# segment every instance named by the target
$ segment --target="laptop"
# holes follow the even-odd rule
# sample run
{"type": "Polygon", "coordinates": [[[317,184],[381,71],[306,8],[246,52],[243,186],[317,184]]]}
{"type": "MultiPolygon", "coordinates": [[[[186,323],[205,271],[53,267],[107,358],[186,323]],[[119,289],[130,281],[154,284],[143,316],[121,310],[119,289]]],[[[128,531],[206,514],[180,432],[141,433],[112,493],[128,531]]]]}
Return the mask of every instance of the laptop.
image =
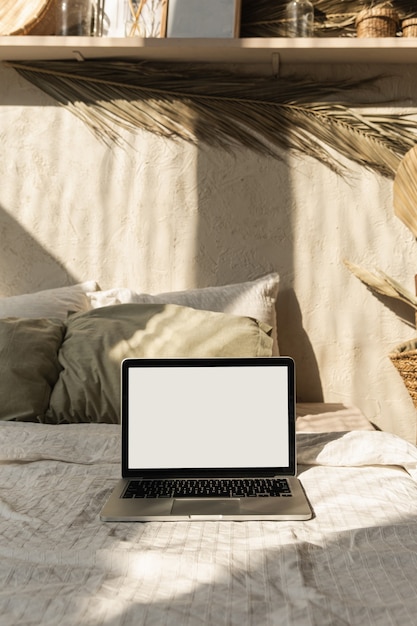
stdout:
{"type": "Polygon", "coordinates": [[[312,510],[296,473],[295,398],[295,371],[293,359],[286,357],[223,358],[191,358],[125,359],[121,366],[122,476],[101,511],[100,517],[102,521],[261,520],[306,520],[312,518],[312,510]]]}

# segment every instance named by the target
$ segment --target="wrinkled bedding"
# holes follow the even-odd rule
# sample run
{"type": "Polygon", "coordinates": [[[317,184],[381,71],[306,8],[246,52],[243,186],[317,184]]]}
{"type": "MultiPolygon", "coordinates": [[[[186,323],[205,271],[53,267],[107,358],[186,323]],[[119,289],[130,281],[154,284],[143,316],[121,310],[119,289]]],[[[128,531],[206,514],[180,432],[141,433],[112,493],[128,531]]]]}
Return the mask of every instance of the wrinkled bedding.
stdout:
{"type": "Polygon", "coordinates": [[[160,626],[235,625],[348,626],[416,624],[417,607],[417,448],[390,433],[367,431],[298,434],[299,475],[316,515],[307,522],[250,522],[106,523],[99,521],[99,511],[120,473],[120,426],[107,424],[78,424],[57,426],[6,422],[0,425],[0,626],[105,625],[160,626]]]}

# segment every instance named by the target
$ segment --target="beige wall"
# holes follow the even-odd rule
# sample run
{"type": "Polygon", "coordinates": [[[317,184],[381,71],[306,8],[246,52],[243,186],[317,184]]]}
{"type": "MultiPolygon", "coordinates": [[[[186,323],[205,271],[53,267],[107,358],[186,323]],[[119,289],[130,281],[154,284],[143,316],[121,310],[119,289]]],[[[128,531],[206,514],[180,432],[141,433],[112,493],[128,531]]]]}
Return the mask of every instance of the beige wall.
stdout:
{"type": "MultiPolygon", "coordinates": [[[[342,263],[344,257],[370,269],[376,265],[413,290],[417,265],[417,245],[412,235],[393,214],[392,182],[352,164],[351,175],[344,180],[310,159],[287,155],[283,162],[255,155],[243,149],[227,153],[164,140],[142,132],[131,138],[131,149],[105,148],[80,121],[9,69],[0,68],[0,295],[5,296],[95,278],[103,288],[124,286],[143,291],[156,292],[248,280],[273,270],[280,272],[281,284],[278,308],[280,352],[293,355],[297,363],[299,400],[355,403],[376,424],[415,441],[415,409],[387,355],[393,346],[417,334],[400,316],[408,310],[393,311],[350,274],[342,263]]],[[[378,69],[395,75],[387,90],[385,97],[409,96],[411,100],[399,103],[413,113],[417,108],[417,69],[395,66],[378,69]]],[[[318,75],[358,76],[358,67],[316,69],[318,75]]],[[[377,72],[377,68],[361,67],[361,74],[377,72]]]]}

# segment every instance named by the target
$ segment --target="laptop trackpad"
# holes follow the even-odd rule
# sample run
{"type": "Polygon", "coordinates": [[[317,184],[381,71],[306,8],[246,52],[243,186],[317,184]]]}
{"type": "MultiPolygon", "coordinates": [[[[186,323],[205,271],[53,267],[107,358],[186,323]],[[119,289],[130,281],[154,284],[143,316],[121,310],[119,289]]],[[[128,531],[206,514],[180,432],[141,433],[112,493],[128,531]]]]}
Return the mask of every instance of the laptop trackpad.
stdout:
{"type": "Polygon", "coordinates": [[[240,509],[240,500],[231,498],[229,499],[202,499],[194,498],[190,499],[184,498],[174,500],[171,515],[183,515],[187,516],[192,515],[210,515],[217,516],[238,514],[240,509]]]}

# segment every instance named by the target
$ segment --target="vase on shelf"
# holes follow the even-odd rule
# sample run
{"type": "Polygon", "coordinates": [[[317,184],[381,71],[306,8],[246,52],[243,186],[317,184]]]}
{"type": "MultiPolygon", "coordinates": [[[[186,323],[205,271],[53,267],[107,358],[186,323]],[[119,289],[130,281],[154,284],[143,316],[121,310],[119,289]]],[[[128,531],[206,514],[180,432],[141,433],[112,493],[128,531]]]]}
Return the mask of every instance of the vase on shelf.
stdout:
{"type": "Polygon", "coordinates": [[[314,30],[314,8],[310,0],[290,0],[286,6],[285,25],[286,23],[286,37],[312,37],[314,30]]]}
{"type": "Polygon", "coordinates": [[[90,36],[92,33],[93,7],[92,0],[57,0],[55,6],[56,30],[56,35],[69,36],[73,35],[78,36],[90,36]]]}

